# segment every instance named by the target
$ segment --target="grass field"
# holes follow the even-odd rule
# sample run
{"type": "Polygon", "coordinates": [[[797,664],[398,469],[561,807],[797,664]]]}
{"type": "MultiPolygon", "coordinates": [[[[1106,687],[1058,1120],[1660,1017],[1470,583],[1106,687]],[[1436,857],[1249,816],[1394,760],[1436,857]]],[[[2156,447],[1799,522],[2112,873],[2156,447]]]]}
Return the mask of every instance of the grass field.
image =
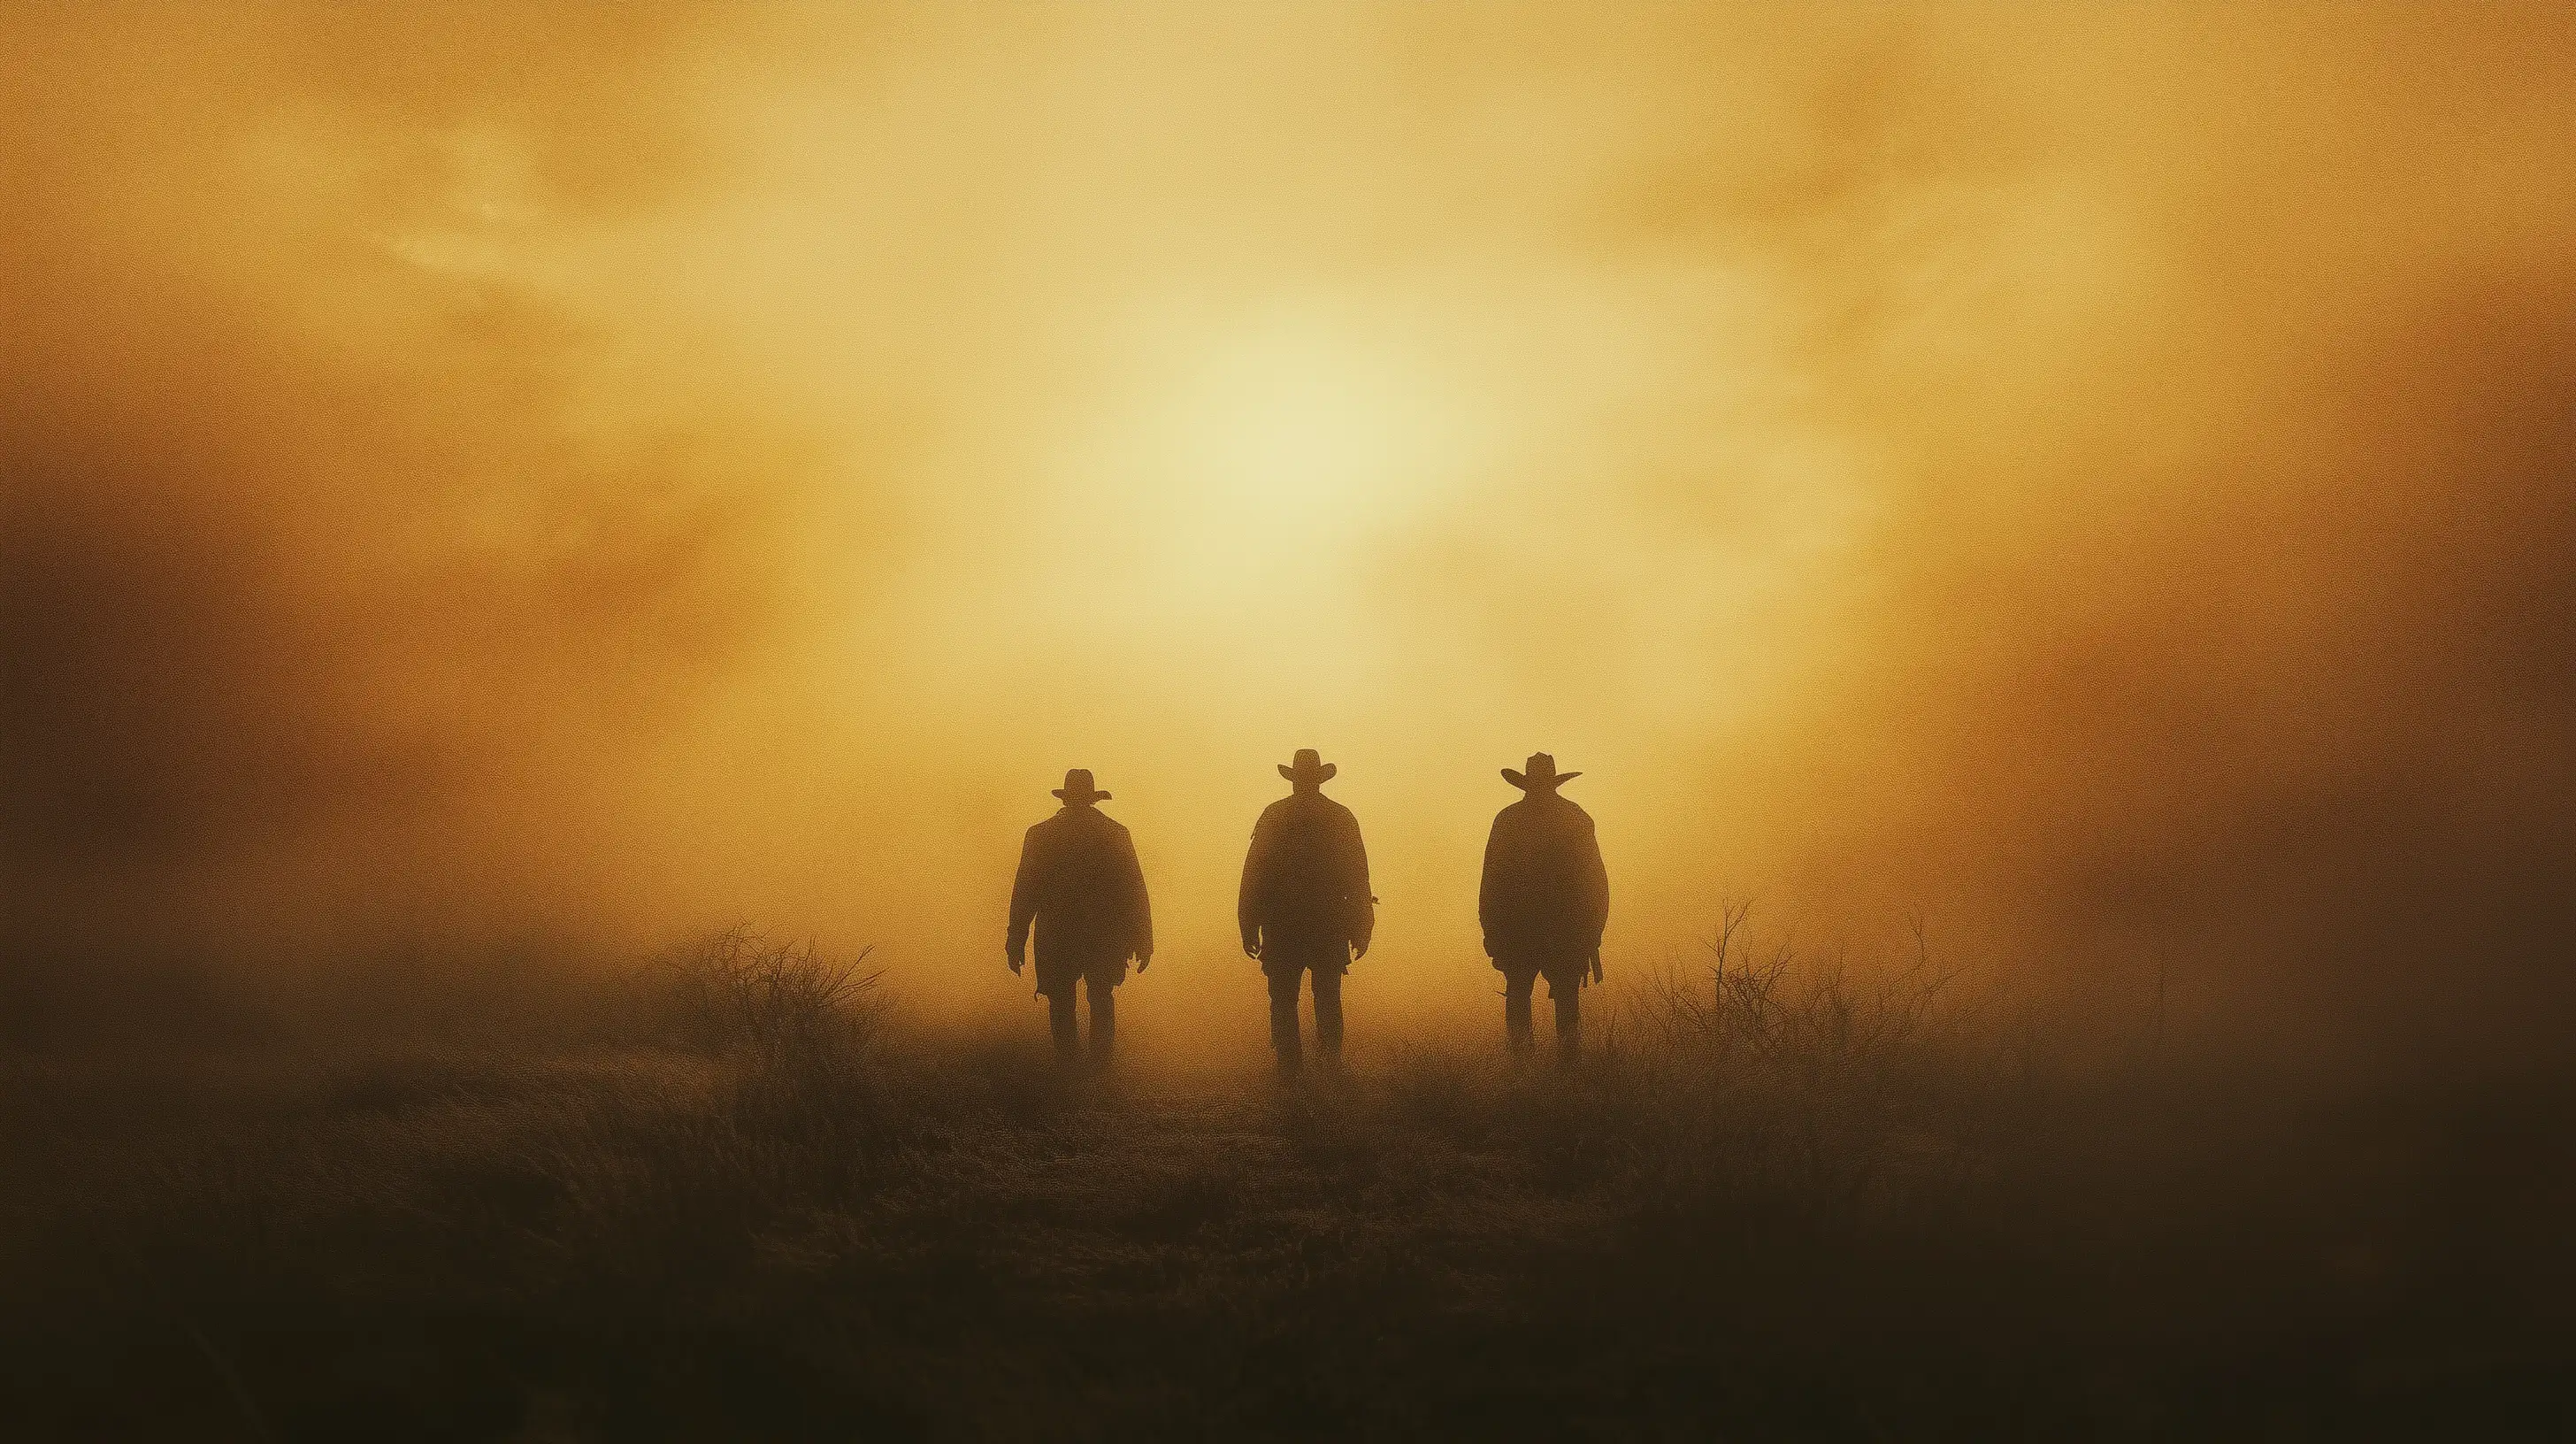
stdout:
{"type": "Polygon", "coordinates": [[[2571,1187],[2564,1088],[2351,1091],[2289,1104],[2230,1067],[2143,1053],[2069,1064],[1911,978],[1866,990],[1793,968],[1677,973],[1598,1036],[1584,1067],[1514,1069],[1482,1052],[1397,1051],[1306,1087],[1137,1067],[1068,1081],[1033,1044],[890,1034],[845,965],[735,940],[581,1043],[527,1037],[15,1055],[6,1063],[0,1376],[11,1439],[562,1439],[1371,1437],[1828,1438],[2569,1438],[2571,1187]]]}

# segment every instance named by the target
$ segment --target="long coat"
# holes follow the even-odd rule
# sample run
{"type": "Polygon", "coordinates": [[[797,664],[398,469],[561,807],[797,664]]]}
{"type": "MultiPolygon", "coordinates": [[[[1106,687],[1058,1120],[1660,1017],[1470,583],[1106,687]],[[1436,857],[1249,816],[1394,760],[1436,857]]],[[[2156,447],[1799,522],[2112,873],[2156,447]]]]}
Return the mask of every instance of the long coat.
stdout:
{"type": "Polygon", "coordinates": [[[1548,967],[1573,966],[1597,953],[1609,912],[1608,882],[1592,819],[1580,806],[1551,791],[1531,794],[1501,810],[1494,821],[1484,859],[1479,905],[1486,949],[1499,965],[1508,958],[1548,967]]]}
{"type": "Polygon", "coordinates": [[[1115,967],[1121,974],[1127,957],[1151,954],[1153,942],[1150,908],[1141,868],[1128,829],[1090,805],[1068,805],[1027,830],[1013,890],[1008,942],[1015,955],[1035,925],[1039,990],[1051,991],[1050,982],[1115,967]]]}
{"type": "Polygon", "coordinates": [[[1269,805],[1258,819],[1245,862],[1238,902],[1239,923],[1246,940],[1260,940],[1265,972],[1298,967],[1345,968],[1352,945],[1364,947],[1374,931],[1374,907],[1365,848],[1358,823],[1349,809],[1317,792],[1292,794],[1269,805]]]}

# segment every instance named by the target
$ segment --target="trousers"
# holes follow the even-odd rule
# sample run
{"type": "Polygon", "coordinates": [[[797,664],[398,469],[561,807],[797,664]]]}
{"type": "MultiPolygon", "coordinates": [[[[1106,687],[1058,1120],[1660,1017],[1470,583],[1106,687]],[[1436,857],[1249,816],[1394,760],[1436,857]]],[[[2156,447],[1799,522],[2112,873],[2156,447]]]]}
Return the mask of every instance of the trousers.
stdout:
{"type": "Polygon", "coordinates": [[[1320,1054],[1329,1061],[1338,1061],[1343,1035],[1341,996],[1343,972],[1332,968],[1280,968],[1268,974],[1272,1042],[1282,1074],[1295,1074],[1302,1066],[1302,1046],[1299,1013],[1300,979],[1311,976],[1316,1046],[1320,1054]]]}
{"type": "MultiPolygon", "coordinates": [[[[1096,976],[1084,979],[1090,1010],[1090,1056],[1094,1063],[1107,1063],[1112,1050],[1115,1028],[1114,983],[1096,976]]],[[[1077,1022],[1077,995],[1071,987],[1063,987],[1047,995],[1052,1036],[1059,1059],[1069,1063],[1079,1061],[1083,1055],[1077,1022]]]]}
{"type": "Polygon", "coordinates": [[[1580,999],[1584,973],[1582,965],[1552,958],[1544,961],[1514,957],[1495,960],[1506,981],[1505,1008],[1508,1047],[1515,1055],[1526,1055],[1534,1050],[1532,1003],[1535,982],[1540,975],[1547,977],[1554,1007],[1557,1049],[1560,1057],[1570,1062],[1580,1056],[1580,999]]]}

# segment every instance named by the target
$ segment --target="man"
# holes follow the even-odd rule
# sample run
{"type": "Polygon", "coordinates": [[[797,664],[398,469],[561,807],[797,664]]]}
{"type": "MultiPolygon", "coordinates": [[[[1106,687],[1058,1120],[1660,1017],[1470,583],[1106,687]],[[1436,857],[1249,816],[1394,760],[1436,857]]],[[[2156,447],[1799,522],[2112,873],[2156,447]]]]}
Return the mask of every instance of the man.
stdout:
{"type": "Polygon", "coordinates": [[[1272,1036],[1282,1077],[1292,1077],[1300,1071],[1302,1050],[1298,1012],[1301,977],[1311,973],[1316,1042],[1327,1062],[1338,1063],[1342,1038],[1341,983],[1351,961],[1366,954],[1373,934],[1374,907],[1364,846],[1356,819],[1346,807],[1321,795],[1320,786],[1337,774],[1337,766],[1322,762],[1316,749],[1300,749],[1279,771],[1292,785],[1292,794],[1269,805],[1258,819],[1246,859],[1239,895],[1239,922],[1245,954],[1260,961],[1269,985],[1272,1036]]]}
{"type": "Polygon", "coordinates": [[[1037,992],[1048,999],[1052,1033],[1059,1057],[1068,1063],[1079,1060],[1075,989],[1078,981],[1089,997],[1091,1061],[1106,1064],[1114,1037],[1114,989],[1123,980],[1130,957],[1141,975],[1154,951],[1149,903],[1137,856],[1127,829],[1096,809],[1110,794],[1095,789],[1092,772],[1073,768],[1053,795],[1064,804],[1057,813],[1028,829],[1013,889],[1006,952],[1012,973],[1021,973],[1032,923],[1037,931],[1037,992]]]}
{"type": "Polygon", "coordinates": [[[1530,756],[1526,774],[1505,768],[1502,777],[1527,795],[1496,815],[1485,854],[1479,904],[1486,951],[1505,978],[1507,1037],[1514,1055],[1526,1055],[1533,1048],[1531,1002],[1534,979],[1546,976],[1554,1004],[1559,1055],[1569,1063],[1579,1056],[1579,995],[1584,983],[1601,979],[1599,949],[1608,914],[1608,884],[1591,817],[1578,805],[1559,796],[1559,786],[1581,773],[1558,773],[1550,753],[1530,756]]]}

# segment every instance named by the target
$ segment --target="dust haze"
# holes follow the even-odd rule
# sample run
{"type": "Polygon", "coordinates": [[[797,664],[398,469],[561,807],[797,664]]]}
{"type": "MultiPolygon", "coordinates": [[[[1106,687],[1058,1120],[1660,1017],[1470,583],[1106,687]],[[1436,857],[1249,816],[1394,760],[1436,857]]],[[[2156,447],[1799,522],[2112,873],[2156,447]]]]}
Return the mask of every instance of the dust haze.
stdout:
{"type": "Polygon", "coordinates": [[[877,952],[902,996],[945,1016],[1025,1008],[998,946],[1016,841],[1067,766],[1093,767],[1140,842],[1164,944],[1128,1009],[1144,1042],[1256,1028],[1259,1001],[1228,915],[1244,838],[1293,748],[1321,747],[1368,832],[1383,921],[1352,1006],[1485,1021],[1472,878],[1504,766],[1552,750],[1599,821],[1614,882],[1613,972],[1689,948],[1726,896],[1752,895],[1801,928],[1866,935],[1914,912],[1978,965],[2133,995],[2160,968],[2199,998],[2260,1001],[2352,1044],[2543,1044],[2566,1015],[2576,818],[2576,23],[2549,7],[1928,7],[1705,13],[1682,7],[442,8],[21,6],[10,12],[6,515],[0,538],[8,968],[26,982],[137,964],[320,968],[354,950],[544,934],[629,949],[735,921],[877,952]]]}

